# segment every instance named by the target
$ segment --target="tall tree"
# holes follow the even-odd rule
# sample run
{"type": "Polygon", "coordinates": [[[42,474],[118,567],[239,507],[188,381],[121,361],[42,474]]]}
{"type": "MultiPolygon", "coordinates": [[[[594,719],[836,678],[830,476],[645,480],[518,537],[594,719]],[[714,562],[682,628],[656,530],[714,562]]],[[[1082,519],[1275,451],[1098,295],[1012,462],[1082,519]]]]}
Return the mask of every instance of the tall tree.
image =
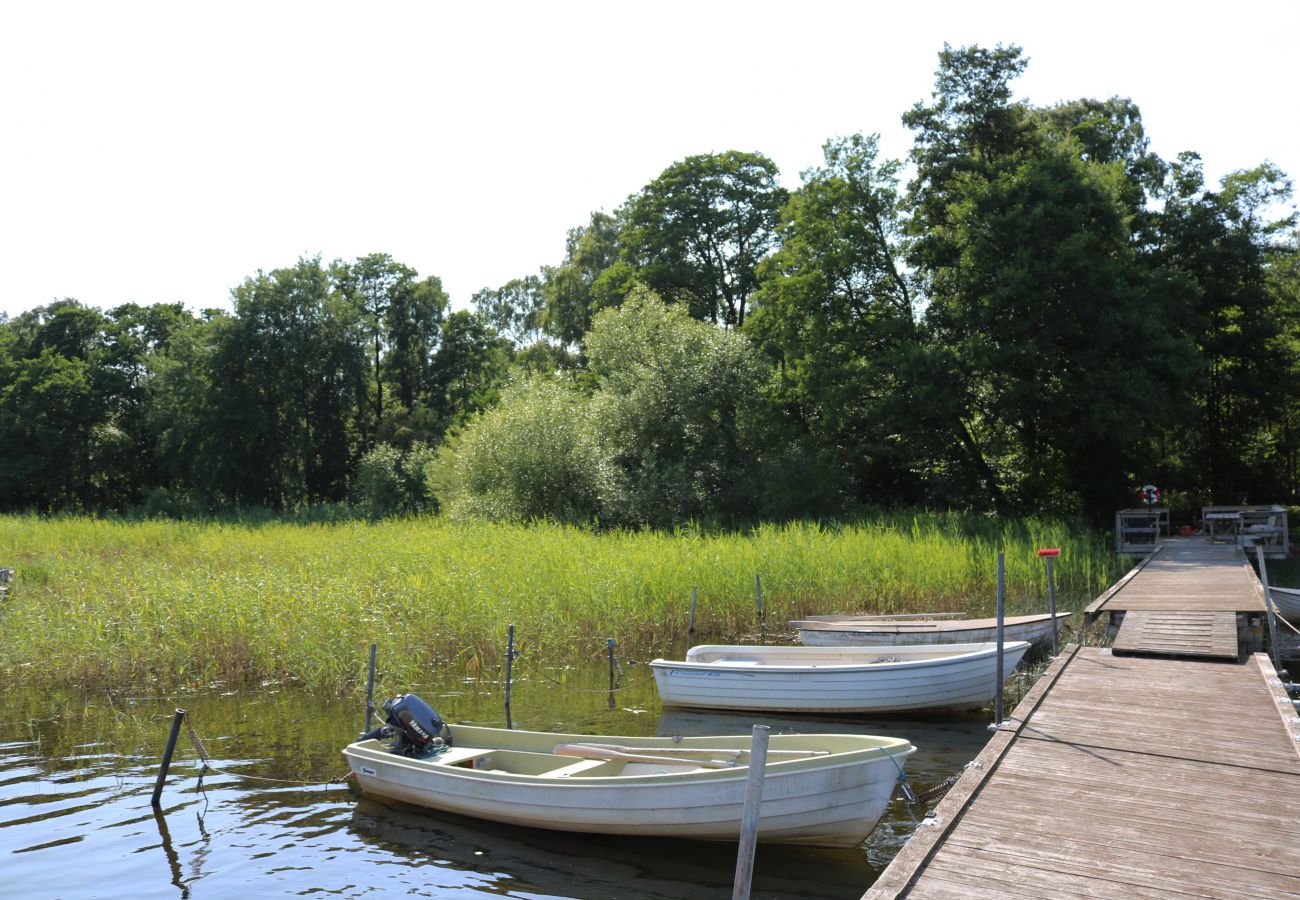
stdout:
{"type": "Polygon", "coordinates": [[[1292,370],[1289,343],[1284,339],[1290,305],[1284,292],[1270,289],[1269,270],[1280,240],[1295,224],[1294,215],[1270,215],[1291,195],[1291,182],[1274,166],[1267,164],[1226,176],[1217,192],[1206,188],[1199,157],[1185,152],[1172,167],[1162,209],[1156,219],[1157,235],[1153,258],[1168,287],[1186,309],[1185,327],[1200,353],[1200,378],[1192,383],[1200,413],[1197,428],[1175,435],[1175,442],[1194,464],[1184,475],[1221,502],[1240,502],[1249,497],[1262,500],[1272,491],[1278,472],[1267,459],[1273,442],[1263,439],[1271,423],[1279,421],[1296,386],[1285,379],[1292,370]]]}
{"type": "Polygon", "coordinates": [[[346,493],[348,477],[358,457],[360,444],[354,429],[355,411],[365,403],[367,371],[361,337],[368,325],[361,322],[357,307],[336,295],[318,258],[300,260],[296,266],[250,277],[233,292],[235,317],[219,331],[213,362],[213,424],[220,436],[222,452],[213,460],[213,470],[225,499],[282,508],[296,501],[315,502],[341,499],[346,493]]]}
{"type": "Polygon", "coordinates": [[[602,309],[616,304],[625,293],[626,277],[617,279],[611,271],[619,264],[619,222],[612,216],[599,211],[593,212],[587,225],[572,229],[568,232],[565,257],[561,265],[544,269],[542,323],[548,333],[569,348],[578,347],[590,327],[593,316],[602,309]]]}
{"type": "Polygon", "coordinates": [[[774,385],[777,401],[792,414],[820,448],[836,456],[850,477],[846,485],[863,501],[919,500],[912,473],[918,469],[917,416],[902,399],[911,392],[911,356],[922,349],[913,291],[902,265],[897,179],[900,163],[878,160],[878,136],[855,136],[828,141],[824,146],[825,166],[804,172],[804,185],[793,194],[782,216],[780,249],[760,267],[761,287],[745,329],[777,363],[774,385]]]}
{"type": "Polygon", "coordinates": [[[384,413],[383,368],[382,363],[390,329],[388,319],[397,297],[409,293],[417,273],[412,269],[394,261],[389,254],[377,253],[361,257],[351,264],[335,264],[334,276],[343,297],[356,308],[369,338],[371,361],[370,369],[373,392],[372,404],[373,418],[377,428],[382,424],[384,413]]]}
{"type": "Polygon", "coordinates": [[[626,212],[627,225],[622,234],[623,252],[641,280],[666,299],[686,304],[695,317],[735,327],[743,325],[751,294],[756,287],[756,266],[776,244],[775,227],[788,193],[777,184],[778,167],[762,154],[733,152],[692,156],[675,163],[628,201],[626,212]]]}
{"type": "Polygon", "coordinates": [[[1013,100],[1009,81],[1025,68],[1018,48],[944,48],[931,106],[917,105],[904,119],[917,133],[913,157],[918,172],[911,186],[910,259],[928,296],[927,323],[956,368],[953,392],[964,410],[952,430],[992,503],[1000,509],[1109,509],[1123,500],[1146,435],[1166,425],[1177,411],[1175,385],[1187,375],[1190,349],[1177,335],[1167,305],[1144,301],[1129,231],[1132,203],[1109,164],[1084,159],[1077,140],[1054,144],[1033,110],[1013,100]]]}
{"type": "Polygon", "coordinates": [[[471,299],[472,305],[499,334],[509,339],[516,348],[533,343],[540,335],[545,301],[542,278],[534,275],[513,279],[497,289],[484,288],[475,293],[471,299]]]}

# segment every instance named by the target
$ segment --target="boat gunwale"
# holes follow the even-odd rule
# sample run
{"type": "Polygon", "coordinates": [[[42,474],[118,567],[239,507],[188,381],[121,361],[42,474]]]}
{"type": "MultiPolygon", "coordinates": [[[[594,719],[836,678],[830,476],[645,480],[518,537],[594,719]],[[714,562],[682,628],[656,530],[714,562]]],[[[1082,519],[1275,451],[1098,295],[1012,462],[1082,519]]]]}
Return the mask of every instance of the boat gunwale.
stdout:
{"type": "MultiPolygon", "coordinates": [[[[359,759],[374,759],[418,772],[449,778],[544,787],[621,787],[689,783],[730,782],[747,777],[749,764],[656,773],[558,776],[552,772],[526,773],[440,764],[437,757],[418,759],[390,753],[379,740],[355,741],[341,751],[351,764],[350,752],[359,759]]],[[[853,737],[873,738],[891,743],[803,758],[768,760],[764,768],[765,777],[842,769],[893,759],[895,767],[918,749],[906,738],[872,735],[849,735],[853,737]]],[[[476,749],[485,754],[512,749],[508,748],[481,747],[476,749]]],[[[515,751],[546,755],[543,751],[515,751]]],[[[393,781],[372,776],[381,781],[393,781]]],[[[683,759],[682,764],[693,760],[683,759]]]]}

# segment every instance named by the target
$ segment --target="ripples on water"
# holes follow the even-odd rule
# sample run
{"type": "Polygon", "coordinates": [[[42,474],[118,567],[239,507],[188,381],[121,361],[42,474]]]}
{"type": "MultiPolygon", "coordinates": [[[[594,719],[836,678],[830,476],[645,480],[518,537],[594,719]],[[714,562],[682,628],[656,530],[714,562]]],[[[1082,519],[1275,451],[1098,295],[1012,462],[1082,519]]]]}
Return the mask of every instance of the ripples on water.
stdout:
{"type": "MultiPolygon", "coordinates": [[[[223,695],[218,691],[181,698],[122,700],[100,695],[37,696],[11,689],[0,702],[0,898],[256,898],[280,896],[514,898],[626,898],[630,900],[730,897],[736,845],[526,830],[370,800],[341,785],[284,784],[280,781],[319,782],[347,774],[339,752],[363,725],[356,707],[292,694],[223,695]],[[185,706],[218,771],[199,777],[199,759],[183,731],[158,814],[149,803],[175,706],[185,706]]],[[[946,778],[975,756],[988,734],[978,716],[921,721],[818,719],[671,710],[660,712],[652,683],[644,682],[619,692],[612,709],[606,694],[541,682],[515,684],[512,723],[519,728],[615,734],[748,734],[756,722],[775,730],[894,734],[910,738],[920,749],[908,762],[909,781],[920,791],[946,778]]],[[[896,801],[866,845],[851,851],[758,846],[752,896],[756,898],[859,898],[909,835],[923,812],[896,801]]],[[[500,690],[458,684],[417,688],[449,721],[504,726],[500,690]]]]}

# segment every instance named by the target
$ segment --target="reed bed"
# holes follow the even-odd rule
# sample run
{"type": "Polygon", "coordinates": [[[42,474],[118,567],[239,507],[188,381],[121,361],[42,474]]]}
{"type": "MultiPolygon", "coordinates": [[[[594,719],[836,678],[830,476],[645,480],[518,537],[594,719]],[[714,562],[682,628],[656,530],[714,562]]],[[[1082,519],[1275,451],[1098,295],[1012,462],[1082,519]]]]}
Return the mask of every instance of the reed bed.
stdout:
{"type": "Polygon", "coordinates": [[[0,516],[0,564],[17,568],[14,589],[0,604],[0,672],[11,683],[33,686],[96,686],[122,690],[295,682],[335,696],[363,689],[369,644],[376,642],[387,684],[414,684],[449,668],[472,676],[502,664],[507,623],[517,626],[516,648],[553,666],[603,657],[606,638],[615,638],[623,660],[645,659],[685,642],[692,588],[698,588],[696,641],[741,640],[759,633],[756,577],[760,578],[767,639],[790,637],[786,620],[827,612],[908,613],[957,610],[988,616],[996,606],[996,553],[1005,552],[1008,615],[1046,610],[1046,587],[1038,546],[1060,546],[1056,575],[1058,607],[1077,611],[1119,576],[1129,561],[1115,557],[1102,534],[1055,522],[1023,521],[1004,523],[954,514],[884,515],[847,524],[792,523],[735,532],[599,532],[551,524],[456,523],[430,518],[326,524],[239,524],[0,516]]]}

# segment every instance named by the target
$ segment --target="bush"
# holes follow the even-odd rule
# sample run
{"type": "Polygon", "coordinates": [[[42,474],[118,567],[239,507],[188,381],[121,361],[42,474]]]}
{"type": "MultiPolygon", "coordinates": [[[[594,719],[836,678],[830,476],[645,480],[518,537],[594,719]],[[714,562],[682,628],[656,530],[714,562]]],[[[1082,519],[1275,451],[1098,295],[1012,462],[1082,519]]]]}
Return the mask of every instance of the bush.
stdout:
{"type": "Polygon", "coordinates": [[[424,443],[416,442],[405,453],[388,444],[379,444],[364,456],[358,466],[355,492],[357,505],[363,514],[372,518],[380,518],[407,513],[420,512],[430,508],[434,504],[425,473],[434,454],[424,443]]]}

